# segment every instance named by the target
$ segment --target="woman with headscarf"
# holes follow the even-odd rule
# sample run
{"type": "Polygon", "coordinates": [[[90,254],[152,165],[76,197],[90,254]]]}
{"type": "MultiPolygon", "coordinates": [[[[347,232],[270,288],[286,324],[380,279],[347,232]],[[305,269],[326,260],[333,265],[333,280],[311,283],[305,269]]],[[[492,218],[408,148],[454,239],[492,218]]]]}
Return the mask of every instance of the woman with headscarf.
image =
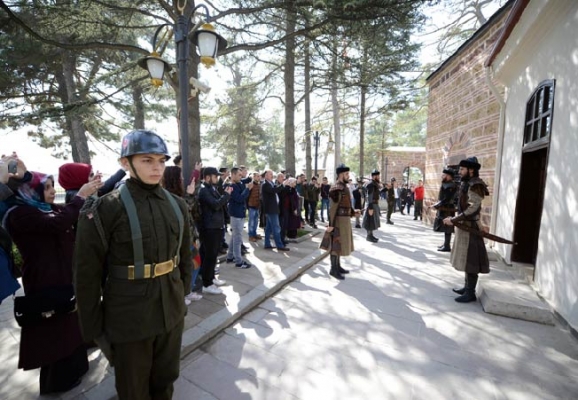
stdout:
{"type": "MultiPolygon", "coordinates": [[[[82,163],[66,163],[59,167],[58,182],[61,187],[65,189],[66,193],[65,198],[65,204],[69,203],[83,185],[98,178],[100,181],[101,173],[93,171],[93,167],[91,165],[82,163]]],[[[121,168],[113,175],[103,183],[101,188],[98,191],[98,197],[102,196],[110,192],[115,188],[116,184],[122,180],[126,174],[125,170],[121,168]]]]}
{"type": "MultiPolygon", "coordinates": [[[[72,262],[75,234],[73,227],[77,220],[85,198],[95,193],[101,185],[98,179],[82,185],[74,198],[66,206],[54,205],[55,194],[53,177],[42,173],[32,172],[32,180],[19,186],[12,206],[5,216],[4,223],[23,259],[22,272],[22,281],[26,295],[32,298],[41,293],[53,293],[65,287],[72,288],[72,262]]],[[[22,327],[20,345],[19,368],[26,370],[40,368],[40,394],[46,394],[67,391],[79,384],[81,378],[88,369],[86,347],[81,336],[77,312],[55,315],[36,324],[22,327]]]]}

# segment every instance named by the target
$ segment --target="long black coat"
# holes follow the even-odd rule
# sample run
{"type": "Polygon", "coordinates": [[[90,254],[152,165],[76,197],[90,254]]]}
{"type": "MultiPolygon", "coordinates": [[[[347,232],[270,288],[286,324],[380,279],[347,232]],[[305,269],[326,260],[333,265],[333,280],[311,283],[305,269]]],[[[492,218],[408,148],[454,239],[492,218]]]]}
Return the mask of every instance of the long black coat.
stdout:
{"type": "Polygon", "coordinates": [[[449,226],[443,224],[443,220],[447,217],[453,217],[455,214],[455,201],[454,201],[457,191],[457,185],[452,181],[450,182],[443,182],[439,190],[438,201],[432,206],[438,210],[434,221],[433,230],[437,232],[452,233],[454,232],[454,225],[449,226]]]}

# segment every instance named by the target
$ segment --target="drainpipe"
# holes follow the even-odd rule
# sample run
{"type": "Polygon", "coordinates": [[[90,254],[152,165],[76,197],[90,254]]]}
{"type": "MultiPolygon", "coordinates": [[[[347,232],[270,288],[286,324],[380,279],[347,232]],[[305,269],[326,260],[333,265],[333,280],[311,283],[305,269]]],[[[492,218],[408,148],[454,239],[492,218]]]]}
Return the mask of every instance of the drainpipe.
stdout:
{"type": "MultiPolygon", "coordinates": [[[[493,193],[493,199],[491,217],[490,232],[495,233],[496,229],[498,208],[500,193],[499,189],[501,177],[502,156],[505,131],[505,101],[492,81],[491,77],[492,71],[492,67],[488,65],[485,69],[485,76],[487,84],[499,104],[500,108],[498,131],[498,136],[496,160],[496,166],[493,193]]],[[[495,242],[491,241],[490,245],[491,249],[495,246],[495,242]]]]}

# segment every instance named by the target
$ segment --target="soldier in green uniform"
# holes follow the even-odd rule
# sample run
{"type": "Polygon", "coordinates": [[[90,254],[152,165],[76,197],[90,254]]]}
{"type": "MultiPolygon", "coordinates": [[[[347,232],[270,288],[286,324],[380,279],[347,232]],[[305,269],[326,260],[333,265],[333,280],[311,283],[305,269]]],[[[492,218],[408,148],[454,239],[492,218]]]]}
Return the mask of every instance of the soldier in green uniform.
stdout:
{"type": "Polygon", "coordinates": [[[120,400],[172,399],[173,383],[179,376],[180,348],[186,309],[183,298],[191,288],[191,258],[187,207],[183,200],[165,191],[159,184],[167,161],[170,157],[165,143],[156,133],[143,130],[136,130],[126,135],[122,140],[121,163],[131,176],[119,189],[102,197],[83,209],[78,224],[75,254],[75,282],[78,311],[85,341],[95,341],[115,368],[116,387],[120,400]]]}

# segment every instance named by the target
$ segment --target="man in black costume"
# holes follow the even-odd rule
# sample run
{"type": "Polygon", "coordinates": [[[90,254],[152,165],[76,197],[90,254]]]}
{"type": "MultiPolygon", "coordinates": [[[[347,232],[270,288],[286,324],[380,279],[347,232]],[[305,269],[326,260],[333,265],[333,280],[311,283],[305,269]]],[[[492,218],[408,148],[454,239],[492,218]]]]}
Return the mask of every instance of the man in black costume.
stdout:
{"type": "Polygon", "coordinates": [[[455,206],[454,201],[457,189],[457,187],[454,181],[454,170],[447,168],[443,170],[442,176],[442,180],[437,202],[432,206],[438,211],[434,221],[433,230],[437,232],[444,232],[444,242],[442,246],[438,247],[438,251],[445,252],[450,252],[451,250],[450,244],[451,240],[451,236],[454,231],[454,225],[444,225],[443,220],[447,217],[453,217],[455,214],[455,206]]]}

